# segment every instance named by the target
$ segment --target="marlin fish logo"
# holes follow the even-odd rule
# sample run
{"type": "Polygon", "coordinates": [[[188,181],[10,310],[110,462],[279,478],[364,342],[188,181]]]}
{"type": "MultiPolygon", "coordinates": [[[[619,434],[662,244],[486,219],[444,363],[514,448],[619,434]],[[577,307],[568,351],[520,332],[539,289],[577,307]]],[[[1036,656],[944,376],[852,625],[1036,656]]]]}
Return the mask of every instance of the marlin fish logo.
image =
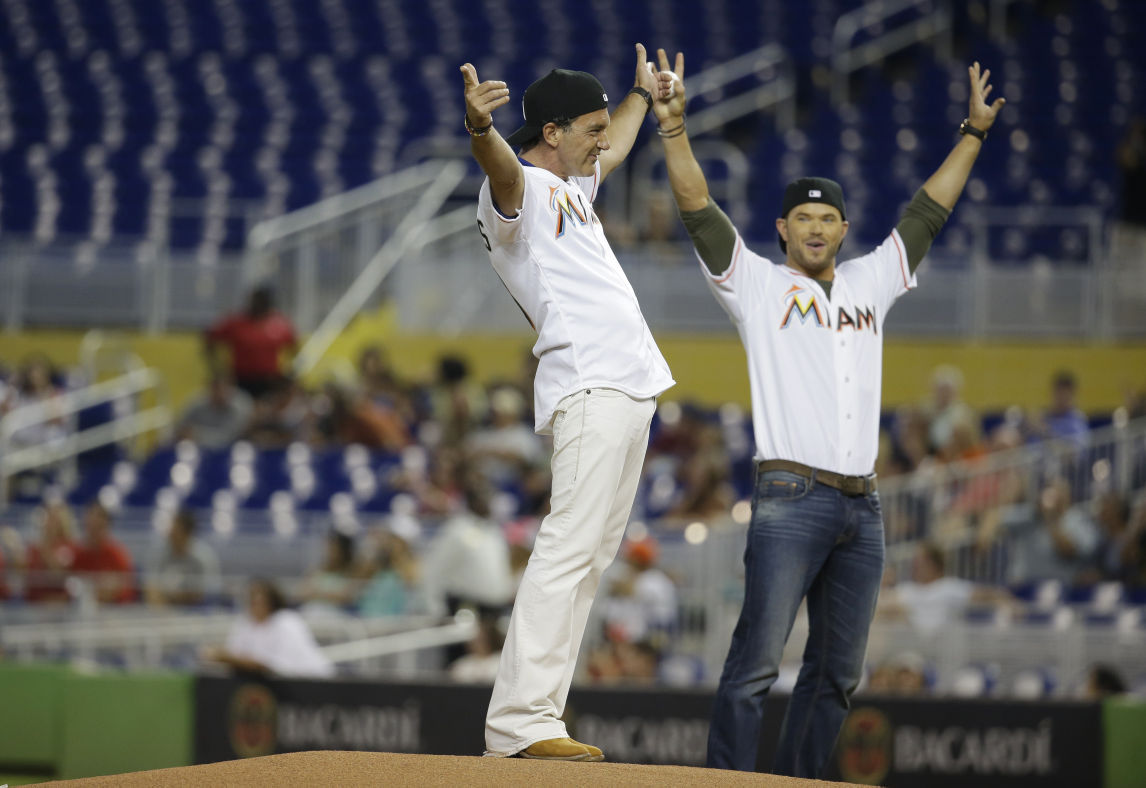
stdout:
{"type": "Polygon", "coordinates": [[[551,209],[556,213],[555,239],[562,237],[566,229],[566,219],[575,220],[584,226],[587,222],[587,212],[583,205],[579,206],[576,201],[570,199],[568,192],[557,187],[550,187],[550,197],[549,201],[551,209]]]}
{"type": "Polygon", "coordinates": [[[784,298],[788,305],[781,322],[780,329],[786,329],[790,325],[794,316],[798,318],[801,324],[807,323],[810,319],[816,326],[823,327],[828,325],[814,295],[795,284],[785,293],[784,298]]]}

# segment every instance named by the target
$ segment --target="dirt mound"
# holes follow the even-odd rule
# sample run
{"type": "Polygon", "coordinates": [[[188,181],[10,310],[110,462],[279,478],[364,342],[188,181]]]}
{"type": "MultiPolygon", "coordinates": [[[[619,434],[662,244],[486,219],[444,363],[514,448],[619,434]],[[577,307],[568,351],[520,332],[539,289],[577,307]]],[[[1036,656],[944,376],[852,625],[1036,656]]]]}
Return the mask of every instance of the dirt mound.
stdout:
{"type": "Polygon", "coordinates": [[[709,788],[752,786],[759,788],[810,788],[814,786],[841,786],[846,784],[746,773],[675,766],[656,766],[614,763],[569,763],[516,759],[331,751],[313,751],[52,783],[70,788],[138,788],[145,786],[170,786],[174,788],[209,785],[246,786],[353,785],[404,786],[488,786],[492,788],[587,785],[598,786],[703,786],[709,788]]]}

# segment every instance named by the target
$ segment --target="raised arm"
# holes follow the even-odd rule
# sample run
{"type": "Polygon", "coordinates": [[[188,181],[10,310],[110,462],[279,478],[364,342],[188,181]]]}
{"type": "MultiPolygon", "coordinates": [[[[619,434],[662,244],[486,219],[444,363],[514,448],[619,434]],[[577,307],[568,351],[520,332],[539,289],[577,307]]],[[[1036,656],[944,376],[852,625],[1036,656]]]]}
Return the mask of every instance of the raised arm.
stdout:
{"type": "Polygon", "coordinates": [[[685,123],[686,94],[683,81],[684,65],[683,53],[677,52],[675,66],[671,71],[665,50],[658,49],[659,72],[658,77],[660,91],[653,107],[658,123],[658,132],[663,142],[667,170],[671,189],[683,222],[700,257],[712,273],[719,274],[729,267],[736,242],[736,231],[729,219],[710,198],[706,178],[692,150],[685,123]]]}
{"type": "Polygon", "coordinates": [[[969,111],[966,124],[972,130],[965,132],[941,165],[927,180],[905,210],[897,229],[904,241],[910,270],[914,272],[943,225],[961,194],[984,141],[974,134],[976,129],[985,136],[1006,101],[1001,96],[988,106],[985,100],[994,87],[988,83],[990,70],[980,71],[980,64],[976,61],[968,70],[970,85],[969,111]]]}
{"type": "Polygon", "coordinates": [[[471,138],[471,150],[475,159],[489,178],[492,199],[499,211],[508,216],[515,216],[522,206],[524,191],[524,176],[521,164],[513,150],[492,125],[492,111],[509,101],[509,91],[505,83],[500,81],[487,81],[479,83],[475,67],[467,62],[460,67],[465,88],[466,116],[466,126],[471,138]]]}
{"type": "MultiPolygon", "coordinates": [[[[636,93],[630,92],[622,100],[610,117],[608,132],[610,147],[599,155],[599,162],[602,179],[622,163],[630,151],[649,107],[648,100],[636,93]]],[[[658,96],[659,82],[654,73],[653,65],[646,60],[646,51],[642,43],[635,44],[637,60],[634,87],[644,89],[654,99],[658,96]]]]}
{"type": "MultiPolygon", "coordinates": [[[[963,190],[972,167],[984,142],[970,132],[964,134],[943,163],[924,184],[923,188],[931,198],[949,211],[953,208],[963,190]]],[[[980,71],[980,64],[976,61],[968,70],[971,91],[969,103],[968,126],[985,133],[992,127],[998,113],[1005,104],[1005,98],[999,97],[990,106],[985,102],[993,87],[989,82],[990,70],[980,71]]]]}

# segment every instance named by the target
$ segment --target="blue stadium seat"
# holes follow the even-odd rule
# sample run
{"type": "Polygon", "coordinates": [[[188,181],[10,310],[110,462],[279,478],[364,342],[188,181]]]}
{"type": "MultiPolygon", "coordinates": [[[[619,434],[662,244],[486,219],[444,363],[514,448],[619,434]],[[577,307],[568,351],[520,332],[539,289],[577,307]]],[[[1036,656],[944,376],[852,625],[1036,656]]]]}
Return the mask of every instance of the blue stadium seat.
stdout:
{"type": "MultiPolygon", "coordinates": [[[[590,5],[575,12],[557,2],[441,5],[390,2],[294,0],[276,4],[229,1],[197,5],[193,14],[180,4],[128,2],[121,20],[102,3],[81,3],[76,37],[53,3],[11,0],[3,14],[24,13],[25,22],[0,25],[0,76],[17,123],[9,147],[0,146],[0,231],[26,235],[38,221],[37,182],[52,184],[62,203],[48,234],[98,235],[93,188],[100,175],[110,175],[115,202],[106,207],[114,234],[136,236],[145,233],[152,208],[167,210],[163,190],[152,188],[161,172],[171,175],[174,197],[205,198],[212,180],[230,183],[217,201],[264,200],[271,182],[287,182],[286,209],[301,207],[332,189],[352,188],[400,164],[378,141],[390,135],[401,149],[429,132],[458,136],[455,63],[463,58],[490,65],[518,93],[544,69],[557,64],[596,70],[614,95],[631,83],[630,41],[648,39],[652,1],[590,5]],[[285,108],[292,118],[279,132],[272,172],[256,172],[254,154],[265,146],[274,110],[268,100],[285,108]],[[201,159],[223,133],[219,170],[203,171],[201,159]],[[82,163],[91,146],[107,146],[103,165],[89,172],[82,163]],[[141,154],[159,143],[158,170],[143,172],[141,154]],[[40,145],[47,154],[41,165],[29,165],[29,153],[40,145]],[[156,139],[164,127],[174,129],[173,139],[156,139]],[[116,95],[122,110],[107,114],[116,95]],[[380,61],[389,76],[375,79],[380,61]],[[265,80],[268,62],[277,78],[265,80]]],[[[1133,108],[1142,104],[1140,36],[1146,31],[1146,5],[1081,0],[1057,15],[1029,3],[1010,6],[1007,42],[996,44],[962,6],[955,4],[960,48],[996,68],[996,83],[1022,97],[1001,117],[1000,144],[984,148],[978,200],[1004,204],[1114,205],[1117,173],[1112,154],[1133,108]],[[1012,130],[1066,128],[1071,133],[1027,134],[1027,147],[1017,159],[1008,138],[1012,130]]],[[[859,163],[852,181],[857,216],[864,217],[853,239],[857,249],[882,239],[920,179],[943,157],[964,103],[947,89],[962,78],[962,65],[941,62],[923,45],[854,75],[855,111],[845,124],[808,75],[827,65],[833,21],[861,0],[825,0],[798,14],[785,2],[722,3],[720,13],[683,0],[670,0],[656,33],[687,54],[691,74],[769,41],[787,46],[800,76],[801,127],[809,141],[796,163],[806,171],[834,175],[843,131],[859,163]],[[863,183],[881,183],[879,200],[859,195],[863,183]],[[907,133],[913,148],[904,152],[888,124],[907,133]],[[888,163],[906,152],[897,174],[887,179],[888,163]]],[[[746,118],[728,130],[752,155],[756,209],[746,232],[752,241],[771,242],[775,201],[789,176],[779,164],[788,147],[767,118],[746,118]]],[[[1031,234],[1010,250],[1016,259],[1049,252],[1084,262],[1077,237],[1066,231],[1031,234]]],[[[222,239],[209,237],[207,222],[175,221],[170,241],[181,249],[214,242],[235,250],[244,242],[236,221],[226,225],[222,239]]]]}

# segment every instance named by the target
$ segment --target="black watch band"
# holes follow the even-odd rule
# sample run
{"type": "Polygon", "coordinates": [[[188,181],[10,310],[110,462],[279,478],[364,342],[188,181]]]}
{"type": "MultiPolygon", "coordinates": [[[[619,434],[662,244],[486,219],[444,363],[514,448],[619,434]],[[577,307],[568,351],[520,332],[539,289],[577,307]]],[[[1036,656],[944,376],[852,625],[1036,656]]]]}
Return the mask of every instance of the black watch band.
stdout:
{"type": "Polygon", "coordinates": [[[647,90],[639,86],[635,86],[630,89],[626,95],[631,94],[636,94],[643,98],[647,103],[647,107],[646,112],[652,109],[653,105],[653,99],[651,93],[647,90]]]}
{"type": "Polygon", "coordinates": [[[982,130],[970,125],[970,121],[969,118],[965,118],[962,122],[959,128],[959,132],[962,136],[968,134],[977,138],[981,141],[985,141],[987,137],[987,131],[982,130]]]}

